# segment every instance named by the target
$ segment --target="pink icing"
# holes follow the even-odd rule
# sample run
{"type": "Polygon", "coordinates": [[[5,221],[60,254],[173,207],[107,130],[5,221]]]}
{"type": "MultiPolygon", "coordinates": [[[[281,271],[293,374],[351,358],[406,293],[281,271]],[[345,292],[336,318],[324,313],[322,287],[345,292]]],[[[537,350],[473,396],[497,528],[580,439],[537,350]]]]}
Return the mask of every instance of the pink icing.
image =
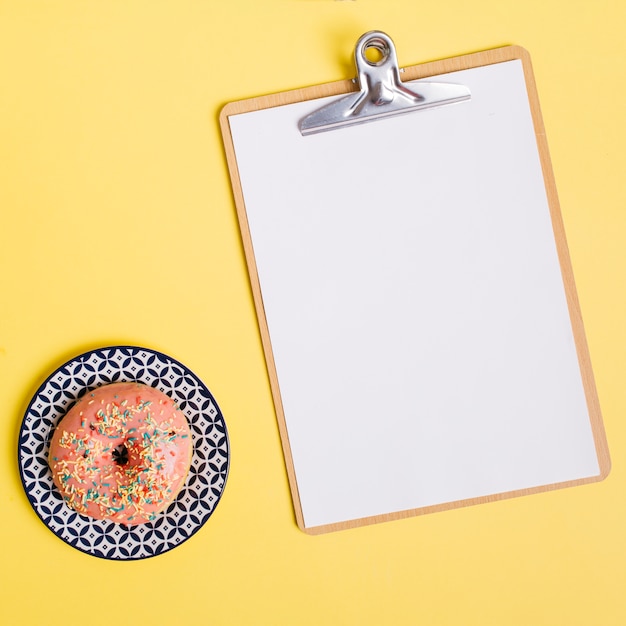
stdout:
{"type": "Polygon", "coordinates": [[[50,447],[49,460],[54,482],[69,507],[84,515],[128,525],[141,524],[152,520],[175,499],[184,483],[191,464],[192,438],[188,423],[171,398],[158,390],[139,383],[113,383],[88,392],[74,405],[61,421],[53,434],[50,447]]]}

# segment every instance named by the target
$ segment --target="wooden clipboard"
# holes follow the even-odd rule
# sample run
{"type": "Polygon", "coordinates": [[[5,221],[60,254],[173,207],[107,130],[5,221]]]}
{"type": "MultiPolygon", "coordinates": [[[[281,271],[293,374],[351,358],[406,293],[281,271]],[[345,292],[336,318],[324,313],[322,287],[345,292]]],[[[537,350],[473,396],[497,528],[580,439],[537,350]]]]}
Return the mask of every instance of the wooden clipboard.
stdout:
{"type": "Polygon", "coordinates": [[[220,120],[236,206],[298,526],[307,533],[315,534],[603,480],[610,470],[610,461],[529,54],[521,47],[511,46],[403,68],[402,82],[419,91],[420,78],[469,85],[471,100],[303,137],[298,127],[303,117],[358,87],[348,80],[235,102],[224,107],[220,120]]]}

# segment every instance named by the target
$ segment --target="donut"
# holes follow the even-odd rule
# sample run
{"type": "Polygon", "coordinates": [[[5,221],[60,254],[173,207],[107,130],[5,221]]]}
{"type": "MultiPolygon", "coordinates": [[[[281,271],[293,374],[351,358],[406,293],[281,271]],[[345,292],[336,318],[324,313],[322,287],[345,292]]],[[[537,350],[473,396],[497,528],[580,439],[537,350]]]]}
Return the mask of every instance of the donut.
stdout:
{"type": "Polygon", "coordinates": [[[52,434],[49,457],[53,480],[68,507],[81,514],[130,526],[153,521],[177,496],[184,484],[191,464],[192,450],[192,437],[188,422],[173,400],[161,391],[140,383],[123,382],[105,385],[83,395],[62,419],[52,434]]]}

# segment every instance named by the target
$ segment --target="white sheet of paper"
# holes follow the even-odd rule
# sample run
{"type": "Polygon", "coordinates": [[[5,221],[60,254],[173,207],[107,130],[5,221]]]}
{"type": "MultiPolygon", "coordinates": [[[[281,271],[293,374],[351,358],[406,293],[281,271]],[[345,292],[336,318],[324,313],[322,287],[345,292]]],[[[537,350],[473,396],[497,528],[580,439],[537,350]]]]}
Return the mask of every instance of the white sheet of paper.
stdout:
{"type": "Polygon", "coordinates": [[[298,121],[329,98],[235,115],[229,118],[280,388],[305,525],[315,526],[598,475],[599,470],[558,261],[521,62],[513,61],[443,75],[436,80],[467,84],[473,93],[470,101],[306,137],[299,135],[298,121]]]}

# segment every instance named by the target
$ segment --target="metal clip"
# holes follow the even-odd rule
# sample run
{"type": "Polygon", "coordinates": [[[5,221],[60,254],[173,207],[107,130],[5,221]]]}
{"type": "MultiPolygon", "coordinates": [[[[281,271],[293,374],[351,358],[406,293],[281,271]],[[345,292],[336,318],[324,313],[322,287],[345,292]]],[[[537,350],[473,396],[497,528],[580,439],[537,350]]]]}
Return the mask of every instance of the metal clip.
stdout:
{"type": "Polygon", "coordinates": [[[389,36],[379,31],[370,31],[359,38],[355,50],[355,60],[358,76],[359,92],[348,95],[317,110],[302,119],[299,126],[302,135],[314,134],[346,126],[364,123],[381,118],[462,101],[471,98],[471,92],[466,86],[457,84],[421,82],[409,89],[402,83],[394,44],[389,36]],[[374,62],[366,57],[366,50],[374,48],[381,58],[374,62]],[[411,89],[418,89],[419,93],[411,89]]]}

